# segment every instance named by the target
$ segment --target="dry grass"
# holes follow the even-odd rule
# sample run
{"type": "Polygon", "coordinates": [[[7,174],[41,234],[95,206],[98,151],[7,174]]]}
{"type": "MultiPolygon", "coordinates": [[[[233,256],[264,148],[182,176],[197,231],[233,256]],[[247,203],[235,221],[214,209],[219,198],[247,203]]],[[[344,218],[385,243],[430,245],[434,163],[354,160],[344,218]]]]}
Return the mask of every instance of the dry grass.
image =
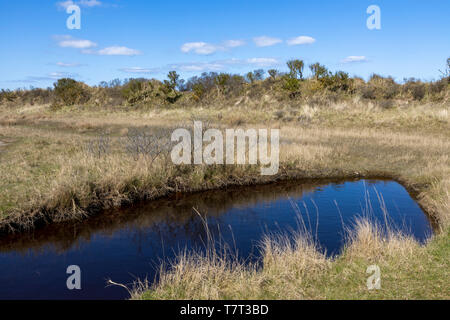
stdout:
{"type": "Polygon", "coordinates": [[[365,219],[360,219],[349,236],[349,241],[342,255],[333,259],[328,259],[302,234],[265,238],[261,245],[262,255],[262,268],[254,264],[247,265],[223,254],[205,255],[197,253],[182,253],[176,261],[167,268],[161,270],[161,278],[151,287],[148,282],[139,282],[131,292],[131,299],[173,299],[177,300],[194,299],[208,300],[213,299],[248,299],[252,300],[269,299],[287,299],[292,300],[315,299],[450,299],[450,292],[448,285],[449,275],[448,246],[448,234],[438,236],[426,247],[421,246],[411,238],[397,234],[386,234],[377,226],[365,219]],[[370,265],[377,265],[381,272],[381,290],[367,290],[366,281],[369,276],[366,271],[370,265]]]}
{"type": "Polygon", "coordinates": [[[265,299],[276,299],[282,297],[286,299],[297,299],[306,298],[308,293],[301,291],[303,287],[309,283],[324,270],[329,268],[331,262],[316,250],[315,245],[299,234],[295,234],[293,241],[291,236],[280,236],[276,238],[266,237],[260,246],[263,253],[263,269],[256,264],[246,264],[238,259],[228,250],[223,248],[218,250],[210,249],[204,254],[197,252],[192,253],[184,252],[171,264],[161,269],[161,277],[156,285],[152,287],[141,281],[132,292],[132,298],[137,299],[265,299]]]}
{"type": "Polygon", "coordinates": [[[171,273],[163,273],[160,284],[143,295],[148,298],[281,298],[300,299],[307,298],[449,298],[448,252],[450,217],[449,105],[407,105],[401,102],[394,108],[385,110],[375,105],[362,105],[356,100],[325,106],[310,105],[266,107],[243,105],[221,106],[208,108],[136,111],[64,108],[55,113],[43,106],[0,110],[0,141],[9,142],[0,148],[0,223],[4,231],[59,221],[84,218],[105,208],[122,205],[141,199],[152,199],[172,193],[220,188],[229,185],[247,185],[294,178],[359,177],[391,177],[403,183],[436,222],[440,232],[425,248],[410,239],[401,236],[384,238],[372,226],[362,222],[343,255],[332,261],[325,259],[307,242],[299,238],[292,245],[281,239],[264,241],[264,269],[244,267],[233,259],[183,255],[171,273]],[[281,128],[280,170],[278,175],[269,178],[260,176],[259,168],[248,166],[196,166],[176,167],[161,158],[151,164],[143,158],[136,160],[124,152],[119,140],[133,128],[171,128],[189,123],[193,119],[204,119],[220,127],[281,128]],[[372,262],[379,263],[386,277],[381,292],[368,292],[365,286],[365,267],[372,262]],[[90,155],[85,148],[87,142],[98,137],[107,129],[113,142],[110,153],[97,157],[90,155]]]}
{"type": "Polygon", "coordinates": [[[378,225],[373,223],[366,219],[361,219],[356,221],[356,231],[350,233],[345,252],[346,259],[350,260],[355,260],[369,257],[375,262],[379,262],[385,259],[388,259],[394,256],[403,259],[411,256],[415,250],[420,246],[418,244],[414,239],[396,231],[386,230],[378,225]]]}
{"type": "Polygon", "coordinates": [[[2,181],[1,185],[0,208],[3,217],[29,218],[31,213],[37,215],[47,212],[50,221],[81,217],[91,210],[120,205],[141,198],[151,199],[171,192],[208,189],[233,184],[245,184],[265,181],[257,173],[257,168],[245,167],[229,167],[219,170],[209,167],[198,166],[191,168],[175,168],[162,159],[151,165],[145,161],[136,161],[124,152],[122,146],[117,141],[128,134],[129,128],[168,128],[186,125],[190,119],[207,119],[220,127],[240,126],[281,128],[281,165],[279,175],[272,179],[365,176],[385,176],[399,179],[420,195],[421,201],[433,215],[447,225],[448,214],[444,214],[448,199],[449,159],[448,120],[441,117],[448,109],[446,105],[424,107],[418,106],[403,109],[383,111],[371,108],[352,108],[339,105],[334,108],[303,107],[297,111],[301,123],[304,119],[302,115],[310,119],[308,123],[299,125],[294,121],[274,120],[270,118],[271,110],[230,110],[225,107],[221,109],[176,110],[155,110],[141,114],[137,112],[106,114],[102,111],[75,111],[71,109],[53,114],[38,107],[4,112],[0,120],[0,140],[16,141],[3,149],[1,167],[2,181]],[[101,157],[92,157],[84,149],[89,140],[95,139],[107,129],[113,142],[111,153],[101,157]],[[418,117],[421,124],[418,128],[414,123],[418,117]]]}

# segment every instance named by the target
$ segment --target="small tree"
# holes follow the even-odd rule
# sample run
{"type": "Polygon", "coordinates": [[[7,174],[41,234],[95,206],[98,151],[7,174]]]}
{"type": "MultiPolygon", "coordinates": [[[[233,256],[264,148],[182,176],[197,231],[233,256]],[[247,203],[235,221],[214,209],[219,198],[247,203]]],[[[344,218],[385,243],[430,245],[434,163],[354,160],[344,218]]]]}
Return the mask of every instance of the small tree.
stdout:
{"type": "Polygon", "coordinates": [[[299,59],[295,60],[289,60],[287,63],[287,65],[290,71],[289,75],[293,78],[302,80],[303,78],[303,74],[304,64],[303,60],[297,60],[299,59]]]}
{"type": "Polygon", "coordinates": [[[8,89],[7,90],[1,89],[0,96],[0,101],[5,100],[11,102],[12,102],[18,97],[15,92],[12,91],[8,89]]]}
{"type": "Polygon", "coordinates": [[[447,60],[447,65],[446,76],[449,83],[450,85],[450,56],[447,60]]]}
{"type": "Polygon", "coordinates": [[[175,103],[181,96],[181,94],[175,89],[183,82],[180,82],[180,77],[177,73],[176,71],[170,71],[168,74],[168,79],[170,80],[164,80],[164,84],[163,91],[166,96],[166,100],[170,103],[175,103]]]}
{"type": "Polygon", "coordinates": [[[268,69],[268,73],[269,75],[271,80],[275,80],[277,78],[278,74],[278,70],[274,69],[270,69],[269,71],[268,69]]]}
{"type": "Polygon", "coordinates": [[[257,69],[259,70],[255,70],[253,71],[254,77],[254,79],[257,81],[263,80],[264,78],[265,71],[262,69],[257,69]]]}
{"type": "Polygon", "coordinates": [[[180,77],[177,73],[176,71],[170,71],[168,75],[169,81],[165,81],[169,89],[174,90],[178,87],[179,83],[179,79],[180,77]]]}
{"type": "Polygon", "coordinates": [[[319,63],[314,63],[316,64],[311,64],[309,67],[313,75],[313,78],[316,80],[329,76],[329,72],[325,66],[324,66],[319,63]]]}
{"type": "Polygon", "coordinates": [[[246,75],[246,80],[251,83],[254,83],[255,79],[253,72],[248,72],[246,75]]]}
{"type": "Polygon", "coordinates": [[[255,70],[252,72],[247,73],[246,78],[248,82],[253,83],[256,81],[259,81],[264,79],[264,77],[265,71],[262,69],[257,69],[259,70],[255,70]]]}
{"type": "Polygon", "coordinates": [[[440,71],[444,79],[445,78],[449,78],[449,83],[450,81],[450,56],[447,60],[447,62],[446,69],[444,71],[440,71]]]}
{"type": "Polygon", "coordinates": [[[116,78],[116,79],[111,80],[109,84],[109,87],[112,88],[117,88],[121,86],[122,85],[122,81],[120,79],[116,78]]]}
{"type": "Polygon", "coordinates": [[[231,77],[231,75],[226,73],[221,73],[217,75],[214,80],[216,85],[219,87],[222,92],[224,92],[225,88],[229,81],[231,77]]]}

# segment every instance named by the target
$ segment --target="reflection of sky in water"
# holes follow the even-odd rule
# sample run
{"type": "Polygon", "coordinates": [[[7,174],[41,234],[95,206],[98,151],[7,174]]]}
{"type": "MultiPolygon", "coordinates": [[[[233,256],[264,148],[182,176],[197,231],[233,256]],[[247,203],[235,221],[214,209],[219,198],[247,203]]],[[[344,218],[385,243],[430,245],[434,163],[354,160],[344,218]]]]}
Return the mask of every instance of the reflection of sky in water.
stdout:
{"type": "MultiPolygon", "coordinates": [[[[209,230],[214,237],[237,249],[240,258],[257,257],[258,251],[255,247],[264,234],[297,230],[302,224],[290,201],[298,205],[305,227],[315,233],[321,246],[328,254],[338,253],[342,245],[343,232],[342,223],[350,227],[356,216],[369,212],[371,219],[383,223],[385,218],[380,207],[379,194],[384,202],[392,225],[413,235],[418,240],[423,241],[431,232],[431,227],[425,215],[402,186],[394,182],[379,181],[372,183],[365,181],[303,187],[286,190],[271,186],[248,188],[244,191],[227,192],[221,191],[188,197],[182,201],[168,201],[151,210],[146,207],[140,208],[141,213],[127,222],[110,229],[98,227],[76,240],[70,237],[71,228],[64,229],[67,250],[48,249],[55,240],[42,244],[39,249],[28,250],[26,254],[7,249],[0,253],[0,298],[55,298],[59,299],[123,298],[128,297],[124,289],[113,287],[105,288],[106,278],[122,283],[131,283],[136,277],[153,279],[161,259],[172,259],[175,253],[185,248],[202,247],[206,236],[205,229],[200,218],[191,208],[200,206],[199,210],[206,214],[209,230]],[[74,264],[80,266],[82,271],[82,291],[70,291],[66,289],[66,267],[74,264]],[[370,199],[371,209],[367,210],[366,198],[370,199]]],[[[132,210],[126,209],[120,215],[132,214],[132,210]]]]}

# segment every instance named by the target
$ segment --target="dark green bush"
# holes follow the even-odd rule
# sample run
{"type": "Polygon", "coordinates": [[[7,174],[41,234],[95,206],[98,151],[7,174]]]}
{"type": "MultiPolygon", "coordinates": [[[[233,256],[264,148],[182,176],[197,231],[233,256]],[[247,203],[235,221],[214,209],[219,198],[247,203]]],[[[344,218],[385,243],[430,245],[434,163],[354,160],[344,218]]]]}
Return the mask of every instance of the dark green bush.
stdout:
{"type": "Polygon", "coordinates": [[[294,98],[300,95],[300,90],[299,92],[300,86],[300,80],[289,75],[284,75],[283,78],[283,89],[289,92],[289,96],[290,98],[294,98]]]}
{"type": "Polygon", "coordinates": [[[147,81],[144,79],[129,79],[129,81],[123,86],[122,90],[122,94],[124,98],[128,101],[135,99],[136,96],[143,90],[144,86],[144,83],[147,81]]]}
{"type": "Polygon", "coordinates": [[[370,100],[376,99],[376,90],[374,86],[370,85],[363,85],[365,86],[361,87],[361,96],[365,99],[372,99],[370,100]]]}
{"type": "Polygon", "coordinates": [[[14,92],[10,90],[6,90],[2,89],[0,93],[0,101],[1,103],[8,102],[14,102],[18,97],[18,95],[14,92]]]}
{"type": "Polygon", "coordinates": [[[415,100],[421,101],[425,96],[426,94],[426,89],[425,84],[420,81],[413,78],[407,80],[403,87],[404,92],[409,95],[415,100]]]}
{"type": "Polygon", "coordinates": [[[87,102],[90,98],[90,94],[89,89],[84,83],[78,82],[72,79],[68,78],[64,78],[58,80],[54,85],[54,91],[56,100],[55,103],[60,104],[71,106],[77,104],[83,104],[87,102]]]}
{"type": "Polygon", "coordinates": [[[138,78],[136,79],[130,79],[123,85],[122,90],[122,97],[130,104],[135,104],[143,101],[149,98],[153,95],[154,87],[152,83],[148,79],[138,78]]]}
{"type": "Polygon", "coordinates": [[[388,99],[392,99],[396,97],[400,92],[400,85],[398,85],[392,77],[385,77],[375,74],[373,74],[368,82],[360,87],[359,89],[362,97],[368,99],[381,99],[379,100],[388,99]]]}
{"type": "MultiPolygon", "coordinates": [[[[243,76],[234,74],[220,73],[211,72],[209,73],[204,73],[199,77],[196,76],[189,79],[184,87],[186,91],[192,91],[194,94],[194,99],[199,100],[203,99],[208,96],[213,97],[218,95],[220,96],[233,97],[242,94],[246,80],[243,76]]],[[[255,73],[251,71],[252,77],[255,77],[255,73]]],[[[256,75],[257,79],[260,76],[256,75]]]]}
{"type": "Polygon", "coordinates": [[[327,84],[326,87],[333,92],[340,91],[346,92],[350,90],[351,84],[351,80],[348,74],[342,71],[338,71],[333,75],[327,78],[329,79],[327,84]]]}

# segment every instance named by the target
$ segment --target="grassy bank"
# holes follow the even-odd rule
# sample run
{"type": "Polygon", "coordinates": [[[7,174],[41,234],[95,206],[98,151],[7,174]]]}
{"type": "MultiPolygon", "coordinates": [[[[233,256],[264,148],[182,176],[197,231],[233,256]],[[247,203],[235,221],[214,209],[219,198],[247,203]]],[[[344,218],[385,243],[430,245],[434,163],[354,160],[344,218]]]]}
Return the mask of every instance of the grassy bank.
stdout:
{"type": "Polygon", "coordinates": [[[312,244],[299,235],[293,242],[283,237],[265,239],[262,244],[263,267],[258,269],[255,265],[245,266],[232,258],[221,255],[207,255],[191,254],[181,255],[169,271],[162,272],[162,277],[156,285],[149,287],[142,283],[132,293],[132,299],[296,299],[450,299],[450,291],[448,287],[450,246],[448,232],[438,235],[425,247],[418,245],[413,239],[395,233],[385,237],[372,225],[366,221],[361,221],[349,239],[343,254],[333,260],[325,258],[312,244]],[[368,267],[375,264],[380,268],[381,282],[381,290],[367,290],[366,280],[371,275],[366,273],[368,267]]]}
{"type": "Polygon", "coordinates": [[[412,191],[417,193],[422,205],[443,225],[447,224],[448,216],[443,208],[447,205],[449,180],[448,106],[442,105],[417,106],[386,110],[374,108],[337,105],[332,107],[314,108],[306,106],[297,111],[297,118],[277,119],[280,109],[265,109],[259,110],[242,108],[153,110],[149,112],[117,112],[69,109],[55,113],[44,107],[33,107],[3,112],[0,122],[0,141],[10,142],[0,150],[1,163],[0,202],[1,226],[15,228],[32,227],[34,223],[54,222],[81,218],[105,208],[121,205],[141,199],[152,199],[174,192],[195,191],[237,185],[260,183],[282,179],[299,178],[384,176],[399,179],[412,191]],[[204,119],[212,127],[281,128],[280,171],[275,177],[261,177],[256,166],[174,166],[168,158],[168,151],[161,148],[161,153],[154,160],[152,154],[134,154],[130,149],[130,140],[137,129],[151,134],[150,143],[169,138],[174,127],[192,127],[192,119],[204,119]],[[107,151],[102,149],[102,140],[106,135],[109,142],[107,151]]]}
{"type": "Polygon", "coordinates": [[[141,295],[145,298],[438,298],[449,298],[448,286],[449,278],[450,166],[449,155],[450,145],[449,107],[446,103],[407,104],[388,109],[353,100],[324,106],[302,105],[295,109],[290,106],[273,108],[238,105],[209,108],[183,108],[136,110],[89,108],[62,108],[56,111],[47,106],[33,106],[2,109],[0,117],[0,141],[8,143],[0,147],[0,226],[3,232],[17,231],[49,223],[86,218],[106,208],[123,205],[142,199],[153,199],[172,193],[220,188],[232,185],[247,185],[291,178],[358,177],[390,177],[401,181],[417,198],[420,203],[439,225],[440,233],[424,248],[410,239],[398,236],[383,239],[367,225],[362,224],[359,233],[353,237],[343,255],[332,261],[326,259],[299,237],[296,246],[290,247],[271,240],[264,242],[264,269],[257,270],[224,260],[201,259],[195,256],[187,256],[153,288],[141,295]],[[203,120],[213,127],[281,128],[280,170],[277,176],[261,177],[259,168],[251,166],[174,166],[167,159],[167,151],[162,151],[157,158],[134,154],[126,146],[136,129],[152,132],[155,138],[165,136],[174,128],[192,126],[192,119],[203,120]],[[383,287],[382,291],[370,292],[365,289],[366,267],[375,263],[382,269],[383,287]],[[102,148],[106,136],[110,141],[107,152],[102,148]]]}

